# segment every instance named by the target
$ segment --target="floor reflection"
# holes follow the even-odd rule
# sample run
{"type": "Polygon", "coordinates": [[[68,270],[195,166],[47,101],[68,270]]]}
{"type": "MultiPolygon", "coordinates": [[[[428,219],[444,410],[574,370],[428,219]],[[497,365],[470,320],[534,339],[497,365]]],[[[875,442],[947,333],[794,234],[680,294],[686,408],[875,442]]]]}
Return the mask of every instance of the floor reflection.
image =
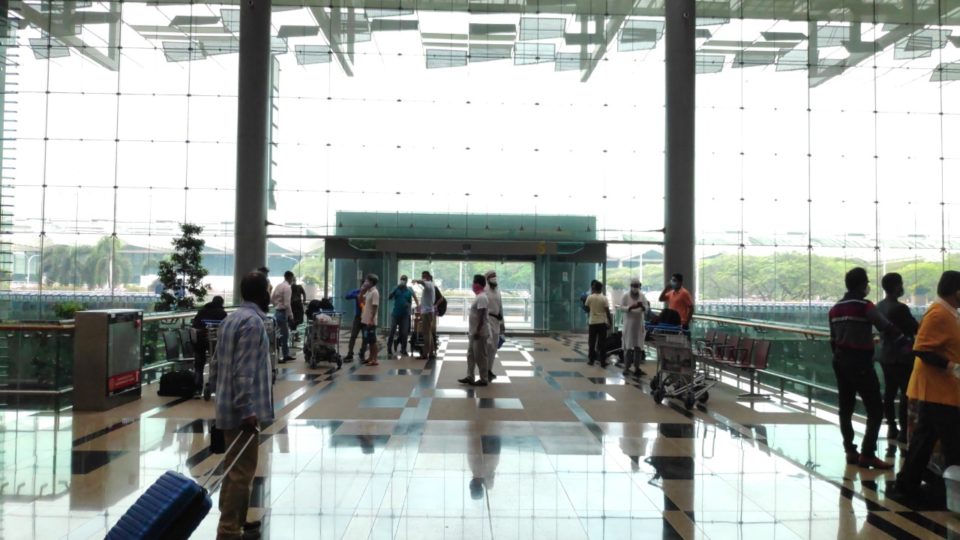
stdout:
{"type": "MultiPolygon", "coordinates": [[[[500,352],[495,370],[504,375],[525,365],[533,367],[505,383],[482,388],[461,388],[465,340],[444,340],[438,360],[426,364],[409,359],[386,362],[380,369],[347,366],[341,371],[309,370],[301,363],[288,364],[277,387],[278,418],[260,434],[261,457],[252,494],[253,518],[264,517],[264,538],[604,538],[901,538],[956,537],[960,521],[942,508],[909,508],[885,497],[893,474],[847,467],[838,451],[840,436],[836,425],[770,401],[759,408],[735,401],[736,390],[715,389],[707,406],[693,411],[654,403],[644,385],[579,361],[578,335],[519,342],[500,352]],[[444,362],[448,352],[458,360],[444,362]]],[[[2,478],[0,482],[0,536],[4,538],[100,538],[144,490],[168,468],[198,477],[222,464],[208,449],[212,404],[199,400],[166,400],[151,391],[136,403],[102,414],[2,413],[2,478]]],[[[215,507],[195,537],[213,538],[218,517],[215,507]]],[[[887,452],[898,459],[904,448],[891,442],[887,452]]]]}

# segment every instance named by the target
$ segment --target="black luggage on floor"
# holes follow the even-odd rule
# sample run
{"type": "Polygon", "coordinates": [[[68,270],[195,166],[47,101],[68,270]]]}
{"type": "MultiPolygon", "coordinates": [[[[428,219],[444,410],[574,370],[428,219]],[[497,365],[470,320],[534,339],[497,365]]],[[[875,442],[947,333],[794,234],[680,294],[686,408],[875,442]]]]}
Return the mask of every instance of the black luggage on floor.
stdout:
{"type": "Polygon", "coordinates": [[[192,397],[195,393],[196,389],[195,376],[193,370],[181,370],[177,371],[169,372],[161,376],[158,395],[172,397],[192,397]]]}
{"type": "Polygon", "coordinates": [[[622,343],[623,335],[621,331],[615,331],[606,337],[605,344],[605,350],[608,356],[617,355],[622,361],[623,355],[623,347],[622,343]]]}

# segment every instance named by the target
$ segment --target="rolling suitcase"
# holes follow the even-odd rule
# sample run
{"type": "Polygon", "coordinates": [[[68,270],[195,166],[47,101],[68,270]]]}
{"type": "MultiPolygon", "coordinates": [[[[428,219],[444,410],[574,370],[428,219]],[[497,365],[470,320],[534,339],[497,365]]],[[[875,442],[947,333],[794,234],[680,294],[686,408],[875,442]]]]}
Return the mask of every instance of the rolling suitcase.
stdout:
{"type": "MultiPolygon", "coordinates": [[[[162,539],[177,540],[189,538],[209,512],[212,506],[210,494],[216,490],[252,441],[260,436],[255,432],[248,438],[232,463],[227,467],[222,476],[207,489],[215,471],[219,467],[214,467],[201,478],[202,484],[175,471],[167,471],[144,493],[138,499],[107,534],[106,540],[127,540],[136,539],[145,540],[162,539]]],[[[227,450],[225,456],[242,437],[236,438],[227,450]]]]}
{"type": "Polygon", "coordinates": [[[605,349],[608,357],[615,355],[618,357],[618,363],[623,361],[624,357],[623,344],[623,333],[620,331],[615,331],[605,338],[605,349]]]}

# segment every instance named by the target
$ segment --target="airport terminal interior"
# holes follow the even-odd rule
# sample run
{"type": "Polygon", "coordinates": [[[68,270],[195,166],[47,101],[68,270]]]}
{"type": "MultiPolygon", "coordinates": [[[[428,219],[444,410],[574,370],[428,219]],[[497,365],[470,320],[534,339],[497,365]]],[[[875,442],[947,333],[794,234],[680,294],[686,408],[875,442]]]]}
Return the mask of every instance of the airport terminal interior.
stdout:
{"type": "MultiPolygon", "coordinates": [[[[199,342],[218,330],[197,311],[220,296],[228,314],[241,312],[240,280],[264,266],[274,289],[292,272],[306,300],[330,300],[327,315],[295,321],[285,361],[274,317],[268,317],[273,420],[262,422],[247,521],[260,523],[243,538],[445,539],[952,538],[960,536],[960,473],[953,480],[938,449],[924,471],[925,496],[907,499],[895,486],[920,407],[913,402],[901,438],[882,424],[876,455],[893,469],[862,468],[845,457],[827,311],[845,295],[845,274],[864,267],[874,303],[883,299],[882,276],[902,275],[902,300],[918,320],[937,302],[941,273],[960,269],[960,0],[0,0],[0,167],[0,539],[103,539],[167,470],[216,485],[228,465],[211,447],[218,396],[197,383],[182,395],[160,395],[161,382],[210,364],[199,342]],[[620,339],[610,342],[609,366],[591,360],[583,298],[594,281],[602,281],[614,332],[631,323],[622,303],[637,280],[651,305],[640,373],[624,371],[620,339]],[[395,287],[427,271],[446,301],[433,357],[419,358],[424,323],[412,313],[409,356],[388,344],[395,287]],[[474,275],[498,274],[504,332],[488,386],[466,384],[474,275]],[[351,331],[359,306],[351,294],[371,273],[379,277],[378,365],[364,365],[351,331]],[[680,272],[696,306],[685,331],[659,323],[661,290],[680,272]]],[[[217,538],[220,513],[217,489],[192,538],[217,538]]],[[[867,433],[866,409],[859,402],[852,420],[858,443],[867,433]]]]}

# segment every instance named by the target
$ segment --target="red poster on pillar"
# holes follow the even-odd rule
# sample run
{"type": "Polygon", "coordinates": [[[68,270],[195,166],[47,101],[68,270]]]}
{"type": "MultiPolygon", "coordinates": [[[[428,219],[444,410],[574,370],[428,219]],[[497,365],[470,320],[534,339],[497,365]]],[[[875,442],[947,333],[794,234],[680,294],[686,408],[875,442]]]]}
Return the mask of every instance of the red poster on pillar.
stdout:
{"type": "Polygon", "coordinates": [[[122,373],[109,377],[108,382],[108,393],[115,393],[130,387],[138,385],[140,382],[141,371],[139,369],[122,373]]]}

